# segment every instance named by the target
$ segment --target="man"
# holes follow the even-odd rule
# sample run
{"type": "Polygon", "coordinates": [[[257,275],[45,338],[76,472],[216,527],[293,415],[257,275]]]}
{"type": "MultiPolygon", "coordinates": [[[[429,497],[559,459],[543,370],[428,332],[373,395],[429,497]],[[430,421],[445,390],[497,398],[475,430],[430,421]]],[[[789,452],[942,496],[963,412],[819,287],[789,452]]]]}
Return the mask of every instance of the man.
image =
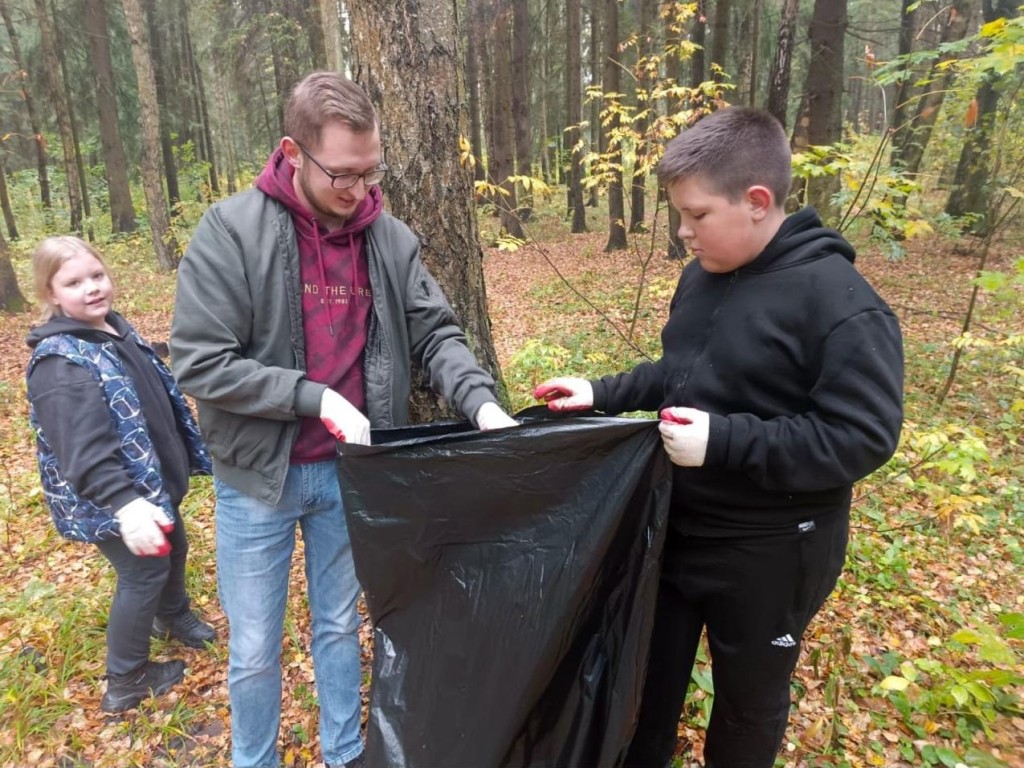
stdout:
{"type": "Polygon", "coordinates": [[[361,766],[358,592],[337,475],[335,439],[368,444],[370,429],[407,423],[411,359],[421,366],[436,391],[483,430],[516,424],[495,402],[493,379],[478,366],[442,293],[419,259],[419,243],[408,227],[383,211],[380,184],[385,175],[377,116],[365,93],[355,84],[331,72],[315,72],[295,86],[286,108],[284,136],[253,188],[212,206],[200,221],[179,269],[176,306],[170,344],[174,371],[183,390],[195,399],[214,464],[219,594],[229,621],[229,692],[232,711],[232,755],[234,768],[278,766],[276,746],[280,720],[282,630],[296,523],[302,529],[312,625],[312,652],[321,712],[321,746],[327,766],[361,766]]]}

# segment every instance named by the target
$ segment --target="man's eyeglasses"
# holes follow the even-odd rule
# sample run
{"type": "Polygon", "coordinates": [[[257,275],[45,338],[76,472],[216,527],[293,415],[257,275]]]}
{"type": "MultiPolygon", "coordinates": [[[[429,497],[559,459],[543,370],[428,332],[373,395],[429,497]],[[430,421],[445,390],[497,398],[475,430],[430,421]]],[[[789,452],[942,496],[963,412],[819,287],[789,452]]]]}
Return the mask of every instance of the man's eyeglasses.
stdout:
{"type": "Polygon", "coordinates": [[[332,187],[336,189],[347,189],[355,186],[358,181],[362,180],[364,185],[368,187],[378,185],[383,181],[387,174],[388,170],[387,166],[382,163],[380,167],[363,173],[345,173],[337,174],[333,173],[326,168],[299,143],[295,142],[302,152],[326,175],[330,178],[332,187]]]}

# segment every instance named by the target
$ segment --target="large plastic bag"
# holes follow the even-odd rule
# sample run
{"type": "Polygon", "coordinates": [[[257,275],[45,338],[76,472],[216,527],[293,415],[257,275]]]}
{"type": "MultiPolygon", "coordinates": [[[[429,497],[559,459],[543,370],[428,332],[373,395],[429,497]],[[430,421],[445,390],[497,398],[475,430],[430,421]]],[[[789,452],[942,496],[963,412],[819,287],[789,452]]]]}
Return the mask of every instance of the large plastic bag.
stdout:
{"type": "Polygon", "coordinates": [[[635,724],[643,684],[670,493],[670,467],[654,420],[590,417],[538,422],[482,434],[461,422],[373,432],[374,446],[340,446],[340,477],[356,568],[374,627],[374,656],[366,757],[370,768],[495,768],[502,766],[609,768],[620,765],[635,724]]]}

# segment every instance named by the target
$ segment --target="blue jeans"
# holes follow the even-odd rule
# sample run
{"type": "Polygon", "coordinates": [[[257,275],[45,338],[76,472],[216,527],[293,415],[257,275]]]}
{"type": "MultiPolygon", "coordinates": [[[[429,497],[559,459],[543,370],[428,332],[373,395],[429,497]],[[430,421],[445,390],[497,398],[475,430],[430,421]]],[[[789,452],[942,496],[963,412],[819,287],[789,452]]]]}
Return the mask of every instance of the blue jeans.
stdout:
{"type": "Polygon", "coordinates": [[[356,579],[335,461],[290,467],[279,504],[271,507],[219,481],[215,480],[218,590],[230,627],[228,681],[232,723],[232,757],[234,768],[275,768],[280,764],[276,748],[280,724],[282,681],[281,661],[283,628],[296,523],[301,527],[305,549],[305,566],[312,623],[312,654],[320,712],[321,750],[325,761],[337,765],[353,759],[363,751],[360,735],[361,706],[360,691],[361,678],[357,602],[360,588],[356,579]]]}

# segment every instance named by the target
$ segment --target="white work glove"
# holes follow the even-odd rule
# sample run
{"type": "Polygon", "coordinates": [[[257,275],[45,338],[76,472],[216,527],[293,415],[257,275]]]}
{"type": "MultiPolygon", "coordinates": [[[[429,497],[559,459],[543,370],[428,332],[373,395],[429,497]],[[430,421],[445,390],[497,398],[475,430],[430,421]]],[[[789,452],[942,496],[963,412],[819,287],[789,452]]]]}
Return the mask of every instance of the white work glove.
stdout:
{"type": "Polygon", "coordinates": [[[473,419],[478,429],[484,431],[514,426],[518,426],[518,422],[508,415],[504,411],[497,403],[490,401],[480,406],[473,419]]]}
{"type": "Polygon", "coordinates": [[[136,556],[164,556],[170,553],[170,545],[164,533],[172,531],[174,523],[160,507],[142,498],[138,498],[120,508],[114,514],[120,525],[121,536],[127,548],[136,556]]]}
{"type": "Polygon", "coordinates": [[[582,378],[564,377],[557,377],[549,380],[536,387],[533,394],[536,399],[546,401],[549,410],[560,412],[587,410],[593,407],[594,399],[593,388],[590,382],[582,378]]]}
{"type": "Polygon", "coordinates": [[[709,436],[710,418],[708,412],[686,407],[664,408],[660,413],[661,419],[659,426],[664,448],[673,464],[683,467],[701,467],[705,461],[709,436]]]}
{"type": "Polygon", "coordinates": [[[370,424],[367,418],[346,399],[330,388],[326,388],[322,395],[320,411],[320,418],[328,430],[337,440],[351,444],[370,445],[370,424]]]}

